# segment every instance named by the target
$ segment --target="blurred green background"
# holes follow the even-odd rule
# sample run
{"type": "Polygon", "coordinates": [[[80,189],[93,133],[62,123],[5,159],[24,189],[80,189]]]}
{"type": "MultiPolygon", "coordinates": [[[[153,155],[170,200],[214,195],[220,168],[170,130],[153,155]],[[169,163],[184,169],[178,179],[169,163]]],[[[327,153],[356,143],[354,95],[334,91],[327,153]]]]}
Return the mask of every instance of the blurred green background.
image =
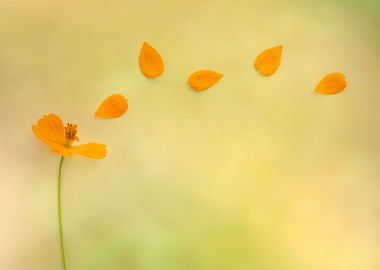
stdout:
{"type": "Polygon", "coordinates": [[[379,117],[380,95],[380,3],[374,0],[328,1],[269,0],[117,1],[0,0],[0,270],[44,270],[61,269],[59,249],[56,198],[58,156],[52,154],[33,135],[31,127],[43,114],[56,113],[66,122],[78,123],[81,142],[101,142],[107,144],[109,153],[106,159],[99,161],[82,158],[69,159],[63,166],[63,213],[68,265],[70,270],[250,270],[254,269],[279,270],[297,269],[320,270],[380,270],[380,126],[379,117]],[[162,77],[151,81],[142,76],[138,67],[138,54],[144,40],[155,47],[164,58],[166,69],[162,77]],[[279,44],[284,44],[283,62],[277,73],[268,78],[259,77],[251,65],[258,52],[279,44]],[[123,118],[106,121],[95,119],[93,114],[102,100],[111,93],[123,93],[129,100],[129,112],[123,118]],[[345,92],[334,96],[318,96],[312,90],[323,76],[334,71],[346,73],[349,86],[345,92]],[[185,83],[190,72],[204,68],[218,71],[226,75],[217,85],[205,92],[194,92],[185,83]]]}

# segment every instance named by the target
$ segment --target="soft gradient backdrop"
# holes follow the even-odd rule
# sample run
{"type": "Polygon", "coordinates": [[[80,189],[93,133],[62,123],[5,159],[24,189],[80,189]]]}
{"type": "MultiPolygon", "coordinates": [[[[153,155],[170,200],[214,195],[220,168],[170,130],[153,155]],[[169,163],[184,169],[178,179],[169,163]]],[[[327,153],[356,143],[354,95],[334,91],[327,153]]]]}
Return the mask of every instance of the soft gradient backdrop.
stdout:
{"type": "Polygon", "coordinates": [[[371,270],[380,270],[380,48],[380,3],[375,0],[328,1],[268,0],[119,1],[0,0],[0,270],[45,270],[62,269],[59,249],[56,199],[58,158],[33,136],[31,127],[43,114],[56,113],[65,121],[78,123],[81,142],[102,142],[108,145],[109,155],[102,161],[79,158],[69,160],[64,164],[63,183],[63,213],[68,265],[70,270],[371,270]],[[138,54],[144,40],[154,46],[163,56],[166,66],[164,76],[150,81],[142,76],[138,67],[138,54]],[[268,78],[259,77],[251,65],[258,52],[279,44],[284,44],[283,62],[277,73],[268,78]],[[123,93],[129,100],[129,114],[114,120],[98,120],[92,116],[103,98],[113,93],[123,93]],[[205,93],[193,92],[185,83],[190,72],[204,68],[213,69],[226,75],[219,83],[205,93]],[[334,96],[319,96],[312,91],[323,76],[332,71],[340,71],[346,74],[349,86],[345,92],[334,96]]]}

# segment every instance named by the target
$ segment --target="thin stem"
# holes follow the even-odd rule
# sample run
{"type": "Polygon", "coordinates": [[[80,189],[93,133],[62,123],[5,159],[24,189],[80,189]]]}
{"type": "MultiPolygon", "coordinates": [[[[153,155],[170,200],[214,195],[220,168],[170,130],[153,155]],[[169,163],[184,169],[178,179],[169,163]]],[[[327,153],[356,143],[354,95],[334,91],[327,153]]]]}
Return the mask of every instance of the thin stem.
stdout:
{"type": "Polygon", "coordinates": [[[59,224],[60,240],[60,244],[61,252],[63,267],[64,270],[67,270],[66,263],[66,261],[64,249],[64,243],[63,236],[62,223],[61,204],[61,176],[62,166],[64,159],[64,157],[62,156],[59,163],[58,176],[58,212],[59,224]]]}

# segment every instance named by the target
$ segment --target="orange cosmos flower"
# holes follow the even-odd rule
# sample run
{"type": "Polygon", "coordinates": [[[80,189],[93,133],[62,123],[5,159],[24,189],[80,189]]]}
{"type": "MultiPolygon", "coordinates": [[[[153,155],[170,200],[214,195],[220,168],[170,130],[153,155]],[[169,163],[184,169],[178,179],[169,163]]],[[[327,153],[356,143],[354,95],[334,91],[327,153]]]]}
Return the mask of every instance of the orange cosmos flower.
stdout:
{"type": "Polygon", "coordinates": [[[73,155],[80,155],[96,159],[103,159],[106,155],[106,146],[103,144],[95,143],[91,143],[73,146],[74,141],[79,142],[79,138],[76,136],[77,132],[77,125],[72,124],[68,123],[65,128],[61,120],[57,115],[53,114],[49,114],[38,120],[37,124],[32,126],[32,129],[35,135],[44,143],[51,148],[51,151],[64,157],[73,157],[73,155]]]}
{"type": "Polygon", "coordinates": [[[144,42],[139,57],[139,63],[141,71],[147,78],[155,78],[161,75],[164,71],[164,63],[161,56],[160,55],[155,49],[146,42],[144,42]]]}
{"type": "Polygon", "coordinates": [[[223,74],[210,70],[200,70],[191,74],[188,79],[188,83],[191,87],[192,88],[197,91],[203,91],[209,88],[218,82],[223,76],[223,74]]]}
{"type": "Polygon", "coordinates": [[[77,125],[68,123],[65,128],[60,118],[54,114],[49,114],[38,120],[37,124],[32,126],[32,129],[35,135],[44,143],[51,148],[51,151],[60,155],[61,155],[58,170],[58,216],[59,226],[60,246],[63,270],[67,270],[66,257],[65,255],[62,220],[61,193],[61,175],[63,162],[65,157],[73,157],[74,154],[96,159],[103,159],[106,154],[106,148],[104,144],[94,143],[84,144],[76,146],[73,146],[74,141],[79,142],[79,138],[77,136],[77,125]]]}
{"type": "Polygon", "coordinates": [[[327,75],[322,79],[315,89],[316,92],[320,94],[328,95],[337,94],[343,91],[347,86],[347,82],[344,75],[343,74],[338,72],[334,72],[327,75]]]}
{"type": "Polygon", "coordinates": [[[276,72],[279,67],[281,62],[283,46],[281,45],[274,47],[266,50],[260,53],[257,57],[255,63],[255,67],[256,69],[261,75],[266,76],[270,76],[276,72]]]}

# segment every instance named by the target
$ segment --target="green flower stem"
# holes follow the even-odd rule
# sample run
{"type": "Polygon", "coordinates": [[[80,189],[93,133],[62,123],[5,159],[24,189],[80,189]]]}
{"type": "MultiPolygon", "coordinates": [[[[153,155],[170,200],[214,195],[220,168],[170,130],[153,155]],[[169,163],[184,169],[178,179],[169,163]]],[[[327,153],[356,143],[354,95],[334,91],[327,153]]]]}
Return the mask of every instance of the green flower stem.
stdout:
{"type": "Polygon", "coordinates": [[[62,222],[61,203],[61,176],[62,166],[64,159],[64,157],[62,156],[59,163],[58,176],[58,212],[59,224],[60,240],[60,244],[61,252],[63,267],[64,270],[67,270],[66,263],[65,253],[64,248],[64,242],[63,237],[62,222]]]}

